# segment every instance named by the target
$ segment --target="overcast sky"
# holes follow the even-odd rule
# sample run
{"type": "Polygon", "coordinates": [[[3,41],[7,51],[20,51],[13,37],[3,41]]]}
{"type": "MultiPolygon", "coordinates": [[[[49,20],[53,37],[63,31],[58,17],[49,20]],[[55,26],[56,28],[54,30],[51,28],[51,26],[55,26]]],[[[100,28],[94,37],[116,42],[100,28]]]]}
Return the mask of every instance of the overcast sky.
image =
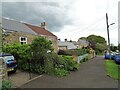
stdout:
{"type": "Polygon", "coordinates": [[[47,29],[52,32],[56,35],[62,40],[66,39],[65,38],[77,41],[79,37],[87,37],[87,36],[92,34],[99,35],[103,37],[107,40],[106,18],[105,16],[106,12],[108,13],[109,20],[109,24],[114,23],[116,23],[114,25],[110,26],[110,41],[115,45],[119,44],[118,43],[118,1],[120,1],[120,0],[3,0],[2,7],[2,16],[20,21],[37,25],[41,25],[39,24],[44,21],[47,23],[47,29]]]}

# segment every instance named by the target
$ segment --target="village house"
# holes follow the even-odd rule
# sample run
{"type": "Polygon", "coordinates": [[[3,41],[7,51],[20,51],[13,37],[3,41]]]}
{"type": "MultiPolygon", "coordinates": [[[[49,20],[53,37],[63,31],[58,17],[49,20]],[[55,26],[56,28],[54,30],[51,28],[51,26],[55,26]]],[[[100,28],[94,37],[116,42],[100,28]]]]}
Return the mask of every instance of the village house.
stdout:
{"type": "Polygon", "coordinates": [[[88,47],[89,43],[87,40],[78,39],[77,44],[78,42],[79,48],[88,47]]]}
{"type": "Polygon", "coordinates": [[[67,41],[72,43],[78,48],[76,49],[80,49],[84,47],[88,47],[89,43],[87,40],[79,39],[77,40],[79,41],[71,41],[73,40],[67,41]]]}
{"type": "Polygon", "coordinates": [[[77,45],[76,47],[72,42],[66,41],[68,40],[62,41],[58,40],[58,50],[64,50],[64,51],[68,50],[72,50],[77,49],[77,45]]]}
{"type": "Polygon", "coordinates": [[[80,49],[84,47],[88,47],[89,43],[88,41],[80,39],[76,42],[77,41],[71,41],[73,40],[68,41],[66,38],[65,41],[60,41],[60,38],[58,41],[58,49],[61,50],[69,50],[80,49]]]}
{"type": "Polygon", "coordinates": [[[26,44],[30,44],[33,40],[34,39],[38,36],[42,36],[47,38],[47,39],[52,41],[53,49],[54,47],[54,49],[56,53],[58,49],[57,40],[57,36],[52,33],[45,28],[46,26],[45,22],[43,22],[42,21],[41,26],[37,26],[25,23],[18,21],[17,21],[10,19],[2,18],[2,27],[4,34],[3,38],[4,42],[4,44],[9,44],[17,42],[16,43],[26,44]]]}

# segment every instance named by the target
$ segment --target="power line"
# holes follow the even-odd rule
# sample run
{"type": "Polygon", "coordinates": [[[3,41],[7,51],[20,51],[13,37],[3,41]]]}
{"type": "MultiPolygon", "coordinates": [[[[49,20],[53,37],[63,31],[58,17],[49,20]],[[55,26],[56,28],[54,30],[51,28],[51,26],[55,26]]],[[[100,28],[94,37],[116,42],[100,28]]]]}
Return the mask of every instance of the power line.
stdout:
{"type": "Polygon", "coordinates": [[[103,18],[104,16],[103,16],[93,23],[81,29],[81,30],[78,30],[78,31],[72,31],[71,34],[68,35],[64,35],[64,38],[65,36],[71,36],[71,35],[79,34],[79,32],[84,32],[84,31],[87,31],[89,27],[92,27],[99,23],[102,21],[102,19],[105,19],[103,18]],[[74,33],[76,33],[74,34],[74,33]]]}
{"type": "MultiPolygon", "coordinates": [[[[81,32],[87,31],[89,27],[94,27],[90,29],[89,30],[90,30],[94,28],[96,25],[97,27],[97,24],[101,23],[102,20],[100,19],[104,19],[102,18],[106,16],[104,14],[102,17],[95,22],[91,24],[86,27],[85,27],[78,31],[74,31],[70,33],[72,34],[66,35],[64,35],[64,37],[74,35],[76,35],[73,33],[79,34],[80,31],[81,32]],[[99,20],[100,20],[100,21],[99,22],[99,20]],[[78,32],[78,33],[77,33],[77,32],[78,32]]],[[[111,8],[110,6],[110,10],[109,7],[108,5],[108,8],[110,11],[112,8],[113,10],[113,6],[114,7],[118,4],[115,3],[111,8]]]]}

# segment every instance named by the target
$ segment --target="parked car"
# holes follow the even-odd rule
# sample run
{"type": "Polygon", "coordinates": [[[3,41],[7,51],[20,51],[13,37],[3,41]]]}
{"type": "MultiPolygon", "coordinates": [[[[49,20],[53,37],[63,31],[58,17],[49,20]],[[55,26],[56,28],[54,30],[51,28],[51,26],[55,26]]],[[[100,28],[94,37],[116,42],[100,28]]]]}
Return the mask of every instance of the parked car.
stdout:
{"type": "Polygon", "coordinates": [[[105,55],[105,59],[110,59],[110,56],[109,52],[106,52],[105,55]]]}
{"type": "Polygon", "coordinates": [[[13,71],[11,72],[16,72],[17,68],[17,63],[13,55],[12,54],[0,53],[0,57],[2,57],[7,66],[7,71],[9,72],[13,71]]]}
{"type": "Polygon", "coordinates": [[[114,58],[116,54],[116,52],[109,52],[111,53],[107,52],[105,54],[105,59],[110,59],[114,60],[114,58]]]}
{"type": "Polygon", "coordinates": [[[120,54],[116,53],[118,54],[116,54],[114,59],[117,64],[120,64],[120,54]]]}
{"type": "Polygon", "coordinates": [[[116,53],[117,52],[112,52],[111,55],[111,59],[114,60],[116,53]]]}

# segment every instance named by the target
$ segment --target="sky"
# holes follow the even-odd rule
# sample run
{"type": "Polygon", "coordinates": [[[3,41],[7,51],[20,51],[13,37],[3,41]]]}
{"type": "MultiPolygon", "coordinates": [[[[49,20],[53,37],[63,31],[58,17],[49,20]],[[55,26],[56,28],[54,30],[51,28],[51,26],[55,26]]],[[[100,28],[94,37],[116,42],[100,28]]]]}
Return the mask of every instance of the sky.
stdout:
{"type": "Polygon", "coordinates": [[[40,26],[40,23],[45,21],[47,26],[46,25],[47,30],[51,31],[53,33],[59,38],[63,41],[66,37],[69,40],[77,41],[80,37],[86,37],[92,34],[97,35],[99,35],[105,38],[107,42],[107,34],[106,17],[106,13],[108,13],[108,19],[109,26],[111,23],[115,23],[115,24],[110,26],[109,28],[110,36],[110,43],[112,43],[115,45],[119,44],[118,43],[118,3],[120,0],[2,0],[2,9],[1,11],[2,17],[13,19],[24,22],[40,26]]]}

